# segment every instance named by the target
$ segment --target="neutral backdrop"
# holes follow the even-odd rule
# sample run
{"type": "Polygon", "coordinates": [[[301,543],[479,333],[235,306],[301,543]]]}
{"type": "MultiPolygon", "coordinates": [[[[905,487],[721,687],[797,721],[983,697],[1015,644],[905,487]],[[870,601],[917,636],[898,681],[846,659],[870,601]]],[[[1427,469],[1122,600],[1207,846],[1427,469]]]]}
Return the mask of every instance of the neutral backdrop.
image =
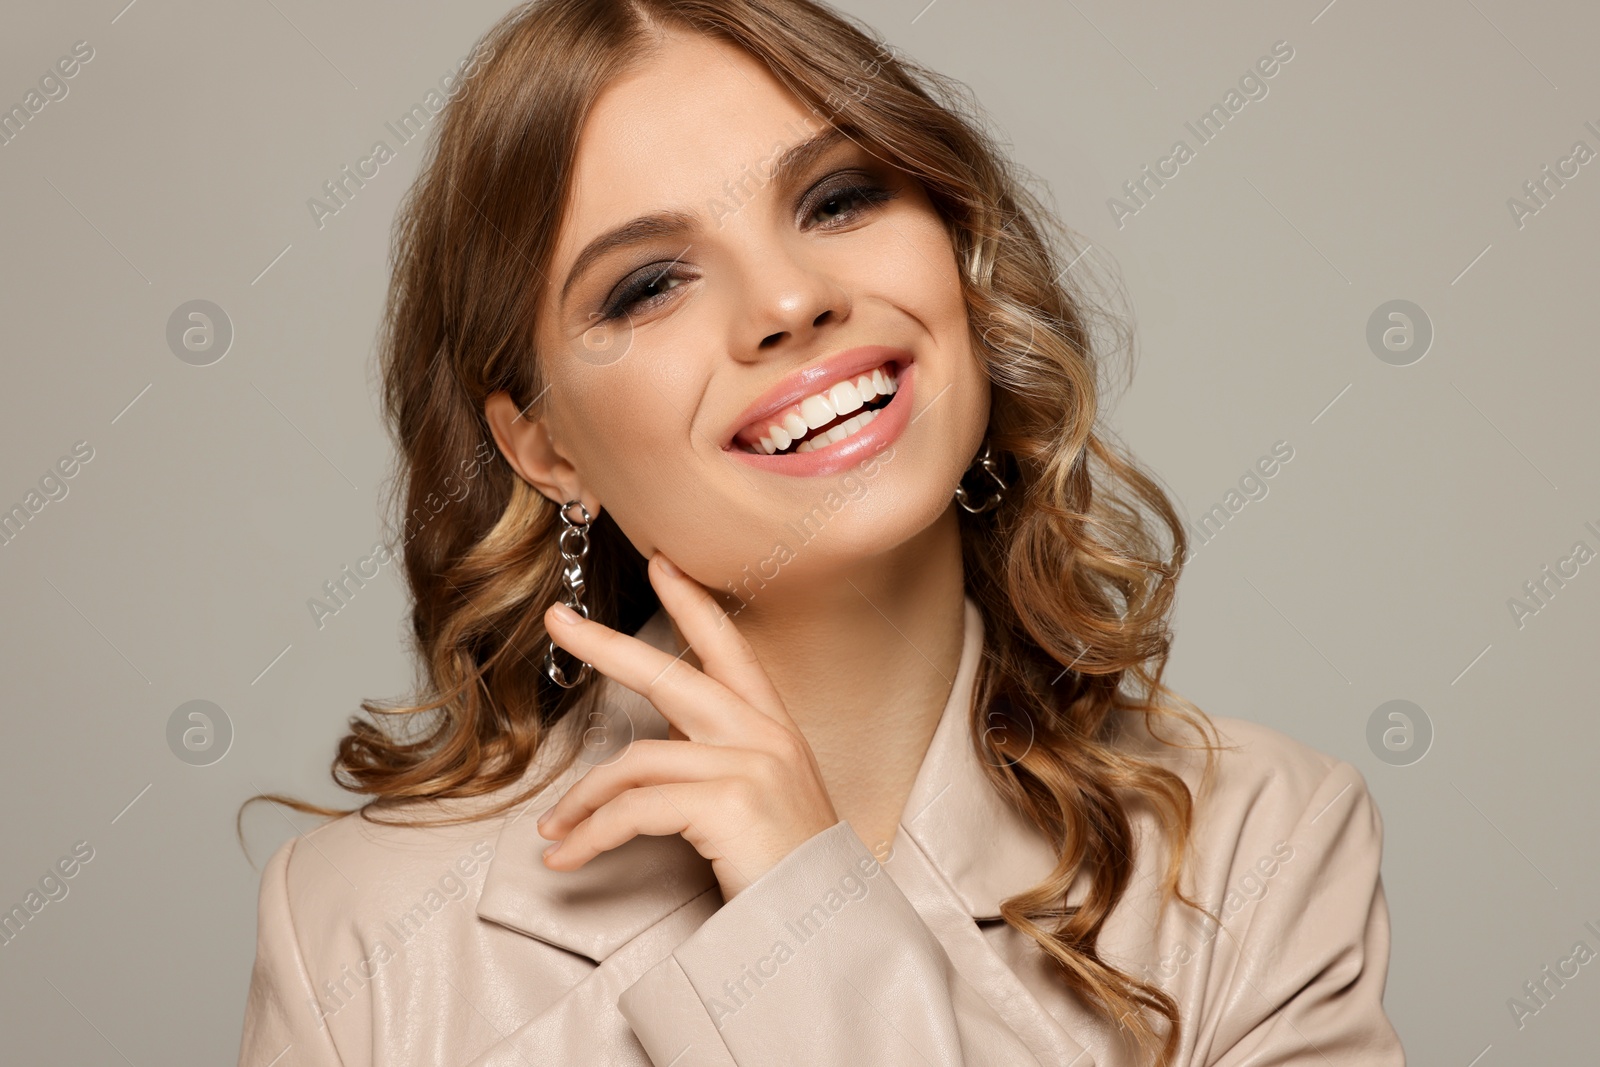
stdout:
{"type": "MultiPolygon", "coordinates": [[[[1595,667],[1600,618],[1596,234],[1600,234],[1600,14],[1592,3],[1463,0],[1121,4],[1106,0],[851,0],[846,5],[906,54],[965,82],[1099,268],[1121,275],[1138,331],[1137,375],[1109,412],[1110,427],[1160,476],[1191,523],[1222,515],[1182,578],[1170,683],[1210,712],[1266,722],[1363,770],[1386,821],[1384,876],[1395,930],[1386,1002],[1414,1063],[1465,1066],[1595,1063],[1600,941],[1595,667]],[[1188,129],[1281,41],[1294,52],[1207,144],[1188,129]],[[1122,188],[1182,138],[1195,154],[1141,205],[1122,188]],[[1547,968],[1570,976],[1540,1003],[1523,989],[1547,968]],[[1270,480],[1250,477],[1260,457],[1293,449],[1270,480]]],[[[412,677],[401,639],[406,597],[392,565],[319,626],[307,602],[384,536],[378,496],[393,457],[378,415],[373,364],[391,219],[423,153],[414,140],[320,227],[307,203],[467,55],[504,3],[100,0],[72,5],[9,4],[0,38],[0,106],[19,104],[75,45],[88,55],[0,150],[1,508],[48,500],[0,549],[4,637],[0,911],[21,903],[73,848],[90,857],[0,954],[0,1059],[19,1064],[219,1064],[235,1058],[254,944],[258,866],[283,839],[315,821],[257,804],[234,839],[237,805],[262,789],[347,805],[327,775],[334,743],[362,699],[403,695],[412,677]],[[172,342],[168,324],[196,299],[212,303],[213,335],[172,342]]]]}

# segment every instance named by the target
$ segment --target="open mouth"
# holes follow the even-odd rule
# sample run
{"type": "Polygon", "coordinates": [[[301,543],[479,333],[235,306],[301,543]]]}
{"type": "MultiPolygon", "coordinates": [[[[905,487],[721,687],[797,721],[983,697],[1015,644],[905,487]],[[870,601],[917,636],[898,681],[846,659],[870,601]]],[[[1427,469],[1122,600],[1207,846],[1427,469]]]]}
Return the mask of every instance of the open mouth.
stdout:
{"type": "Polygon", "coordinates": [[[899,388],[895,361],[888,361],[874,369],[840,381],[744,428],[735,436],[734,443],[740,450],[757,455],[789,455],[812,451],[846,439],[860,432],[876,418],[880,410],[888,405],[899,388]]]}

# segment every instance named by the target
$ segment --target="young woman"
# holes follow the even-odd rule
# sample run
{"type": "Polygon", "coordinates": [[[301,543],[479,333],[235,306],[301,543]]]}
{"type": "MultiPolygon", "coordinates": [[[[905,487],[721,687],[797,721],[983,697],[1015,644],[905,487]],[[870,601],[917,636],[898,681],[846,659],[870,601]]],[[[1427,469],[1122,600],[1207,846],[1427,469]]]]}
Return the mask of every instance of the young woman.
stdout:
{"type": "Polygon", "coordinates": [[[1382,1000],[1389,938],[1378,813],[1357,769],[1261,726],[1205,715],[1161,684],[1185,530],[1160,487],[1098,432],[1096,334],[1046,233],[1052,225],[949,86],[832,11],[804,0],[545,0],[515,11],[491,30],[444,112],[436,145],[401,215],[384,351],[385,401],[401,453],[413,629],[425,676],[421,700],[353,720],[335,761],[335,780],[374,799],[345,816],[284,844],[265,867],[241,1064],[1090,1065],[1403,1064],[1382,1000]]]}

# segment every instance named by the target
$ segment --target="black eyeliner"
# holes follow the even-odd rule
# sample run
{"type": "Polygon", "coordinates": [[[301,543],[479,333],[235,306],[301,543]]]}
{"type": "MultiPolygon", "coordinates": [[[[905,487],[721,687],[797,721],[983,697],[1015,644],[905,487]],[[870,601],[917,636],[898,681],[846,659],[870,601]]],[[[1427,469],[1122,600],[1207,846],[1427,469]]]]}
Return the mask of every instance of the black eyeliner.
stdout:
{"type": "MultiPolygon", "coordinates": [[[[867,206],[876,206],[899,197],[899,190],[864,170],[834,172],[810,187],[800,198],[803,217],[808,219],[821,205],[833,200],[848,200],[867,206]],[[830,188],[827,183],[836,180],[845,182],[830,188]]],[[[605,322],[620,318],[638,300],[633,294],[666,278],[676,261],[646,279],[626,285],[615,299],[608,301],[602,310],[600,321],[605,322]]],[[[624,276],[624,282],[638,271],[641,267],[624,276]]]]}

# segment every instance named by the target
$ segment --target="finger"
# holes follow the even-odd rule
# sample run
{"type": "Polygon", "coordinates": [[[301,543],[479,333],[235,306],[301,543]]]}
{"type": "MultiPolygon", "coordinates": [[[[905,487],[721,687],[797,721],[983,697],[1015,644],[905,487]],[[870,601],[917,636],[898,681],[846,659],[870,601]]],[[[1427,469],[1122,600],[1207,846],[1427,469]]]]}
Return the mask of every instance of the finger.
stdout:
{"type": "Polygon", "coordinates": [[[652,584],[668,613],[682,631],[685,642],[696,652],[705,673],[748,701],[753,706],[787,727],[794,727],[779,695],[751,645],[722,606],[706,588],[685,573],[658,551],[652,558],[649,570],[652,584]]]}
{"type": "Polygon", "coordinates": [[[546,866],[561,870],[574,870],[601,853],[620,846],[637,835],[660,836],[683,834],[687,839],[702,838],[691,815],[699,806],[695,793],[703,794],[707,787],[704,783],[675,783],[662,786],[645,786],[626,791],[604,805],[576,827],[558,845],[544,856],[546,866]]]}
{"type": "Polygon", "coordinates": [[[590,769],[538,820],[539,835],[549,840],[560,840],[597,810],[627,790],[643,786],[707,780],[738,775],[747,771],[747,758],[739,749],[691,742],[647,738],[631,742],[616,761],[590,769]]]}
{"type": "Polygon", "coordinates": [[[545,625],[551,640],[600,672],[649,700],[669,723],[691,739],[713,744],[732,743],[748,732],[747,718],[759,714],[728,688],[682,660],[631,635],[623,634],[594,620],[579,617],[572,621],[561,618],[553,604],[545,613],[545,625]]]}

